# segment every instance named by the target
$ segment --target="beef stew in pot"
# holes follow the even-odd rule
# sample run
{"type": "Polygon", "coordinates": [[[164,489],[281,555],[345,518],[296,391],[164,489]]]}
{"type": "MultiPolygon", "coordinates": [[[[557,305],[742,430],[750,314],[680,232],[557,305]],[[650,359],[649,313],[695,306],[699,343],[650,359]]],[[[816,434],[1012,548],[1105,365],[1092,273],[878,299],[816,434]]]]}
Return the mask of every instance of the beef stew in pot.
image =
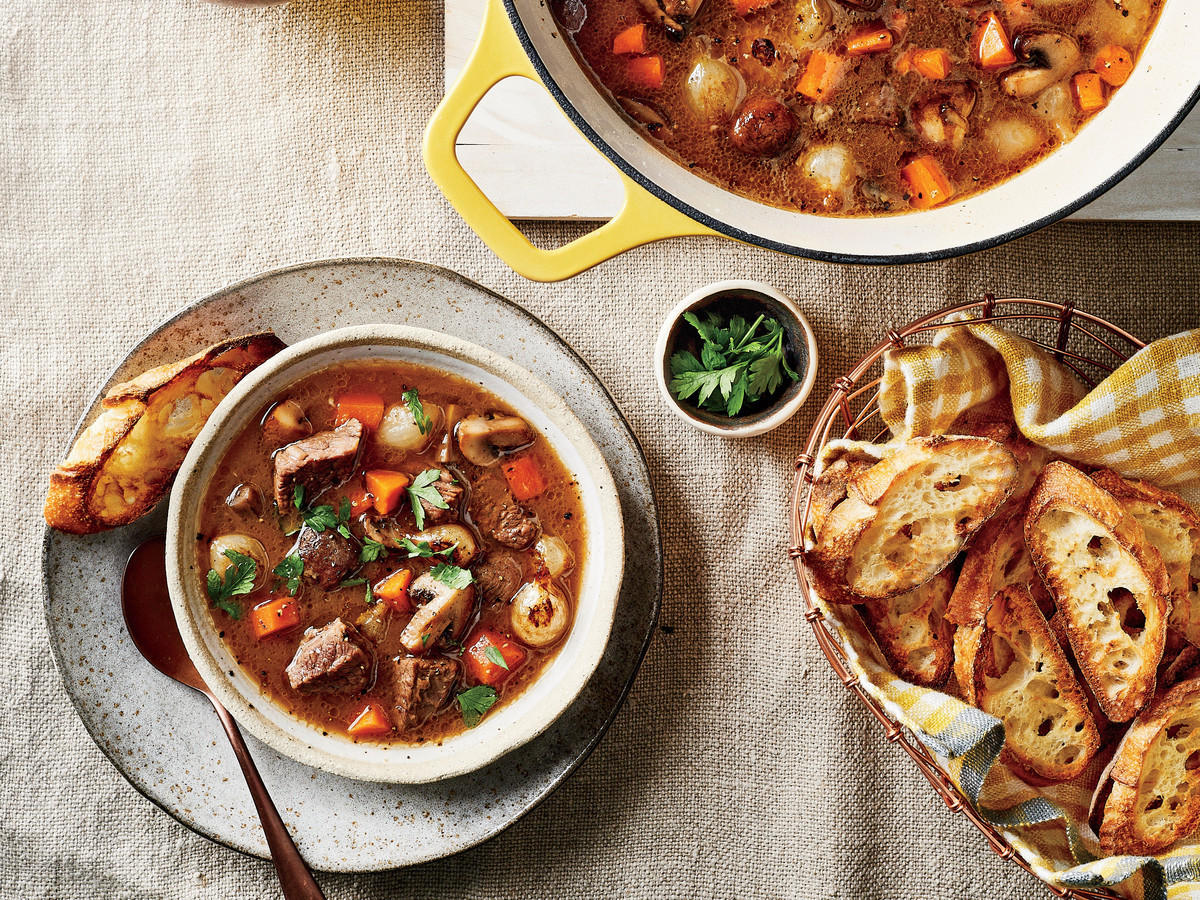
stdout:
{"type": "Polygon", "coordinates": [[[534,682],[566,641],[574,620],[586,527],[578,486],[545,438],[504,401],[463,378],[412,363],[355,362],[317,372],[294,385],[245,428],[219,462],[206,492],[196,540],[197,570],[204,575],[213,624],[234,658],[267,695],[294,715],[328,732],[366,741],[414,743],[438,741],[473,725],[534,682]]]}

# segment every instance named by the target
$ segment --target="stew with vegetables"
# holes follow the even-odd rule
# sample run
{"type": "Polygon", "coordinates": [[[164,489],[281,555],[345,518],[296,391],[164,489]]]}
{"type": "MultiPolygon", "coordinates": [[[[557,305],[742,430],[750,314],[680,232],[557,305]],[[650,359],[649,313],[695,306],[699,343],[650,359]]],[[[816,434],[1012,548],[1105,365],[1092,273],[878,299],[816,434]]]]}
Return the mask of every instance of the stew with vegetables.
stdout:
{"type": "Polygon", "coordinates": [[[240,665],[274,701],[316,726],[360,741],[435,742],[468,727],[524,690],[555,656],[573,625],[585,528],[578,487],[544,437],[505,403],[476,385],[449,374],[413,364],[356,363],[321,371],[296,384],[235,439],[207,489],[197,536],[197,571],[203,575],[215,628],[240,665]]]}
{"type": "Polygon", "coordinates": [[[557,19],[579,54],[622,109],[682,163],[724,187],[769,205],[831,215],[863,216],[927,209],[987,189],[1027,167],[1073,136],[1127,80],[1157,18],[1162,0],[551,0],[557,19]]]}

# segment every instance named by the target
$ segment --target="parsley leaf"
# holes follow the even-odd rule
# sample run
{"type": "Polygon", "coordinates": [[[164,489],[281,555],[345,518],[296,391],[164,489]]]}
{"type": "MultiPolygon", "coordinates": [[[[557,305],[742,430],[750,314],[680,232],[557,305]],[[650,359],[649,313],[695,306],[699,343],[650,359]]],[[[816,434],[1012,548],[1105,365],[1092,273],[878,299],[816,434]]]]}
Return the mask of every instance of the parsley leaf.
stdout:
{"type": "Polygon", "coordinates": [[[379,599],[375,597],[371,584],[364,581],[366,585],[364,599],[367,605],[374,605],[379,599]]]}
{"type": "Polygon", "coordinates": [[[330,505],[324,504],[305,510],[300,511],[305,524],[315,532],[323,532],[327,527],[335,530],[345,538],[350,539],[351,534],[348,528],[352,507],[348,498],[343,498],[337,511],[330,505]]]}
{"type": "Polygon", "coordinates": [[[496,691],[491,686],[479,685],[457,695],[457,699],[461,709],[464,721],[468,728],[472,728],[478,725],[483,716],[495,703],[497,699],[496,691]]]}
{"type": "Polygon", "coordinates": [[[293,504],[297,510],[302,510],[304,505],[305,487],[301,484],[295,484],[293,490],[293,504]]]}
{"type": "Polygon", "coordinates": [[[417,389],[413,388],[403,393],[402,396],[404,401],[408,407],[419,430],[422,435],[428,434],[432,426],[432,422],[429,416],[425,414],[423,407],[418,395],[417,389]]]}
{"type": "Polygon", "coordinates": [[[222,610],[236,620],[241,617],[241,606],[232,600],[233,596],[249,594],[254,590],[254,583],[257,572],[257,562],[252,558],[231,549],[226,549],[223,554],[231,563],[222,574],[213,569],[208,571],[206,587],[209,598],[213,606],[222,610]]]}
{"type": "Polygon", "coordinates": [[[438,554],[448,557],[457,549],[458,543],[456,542],[442,549],[434,550],[430,542],[424,541],[414,541],[408,538],[401,538],[402,548],[408,552],[408,558],[431,558],[438,554]]]}
{"type": "Polygon", "coordinates": [[[271,572],[283,580],[290,596],[295,596],[300,584],[300,580],[304,570],[304,560],[296,554],[289,554],[271,572]]]}
{"type": "Polygon", "coordinates": [[[387,550],[384,544],[383,544],[368,537],[364,539],[359,555],[360,561],[364,563],[373,562],[387,555],[387,550]]]}
{"type": "Polygon", "coordinates": [[[507,670],[510,669],[499,649],[494,644],[489,644],[485,651],[485,657],[493,663],[507,670]]]}
{"type": "Polygon", "coordinates": [[[445,563],[439,563],[430,570],[430,575],[436,580],[454,589],[463,590],[474,582],[474,576],[469,570],[445,563]]]}
{"type": "Polygon", "coordinates": [[[417,530],[423,530],[425,522],[425,512],[421,503],[422,499],[432,507],[438,509],[448,509],[449,505],[433,485],[441,476],[441,469],[431,468],[420,473],[406,489],[413,512],[417,530]]]}
{"type": "Polygon", "coordinates": [[[786,334],[779,322],[761,315],[748,325],[742,316],[732,316],[725,328],[716,313],[708,313],[703,320],[689,312],[684,315],[685,320],[695,328],[702,341],[699,356],[685,349],[675,353],[669,358],[672,379],[668,388],[677,399],[691,402],[704,409],[732,417],[738,415],[748,403],[754,403],[776,393],[782,385],[785,377],[799,381],[799,376],[787,362],[784,344],[786,334]]]}
{"type": "Polygon", "coordinates": [[[367,584],[367,579],[360,577],[345,579],[338,584],[338,589],[340,589],[367,584]]]}

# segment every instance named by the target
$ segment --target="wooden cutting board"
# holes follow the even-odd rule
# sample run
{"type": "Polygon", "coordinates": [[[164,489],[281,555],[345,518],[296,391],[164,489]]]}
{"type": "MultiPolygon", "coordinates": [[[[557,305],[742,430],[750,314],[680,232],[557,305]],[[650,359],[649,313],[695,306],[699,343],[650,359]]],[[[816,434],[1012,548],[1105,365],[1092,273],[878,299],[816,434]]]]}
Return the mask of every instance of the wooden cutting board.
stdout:
{"type": "MultiPolygon", "coordinates": [[[[460,135],[457,147],[459,159],[487,196],[508,218],[605,220],[617,215],[624,193],[614,167],[577,132],[542,85],[520,78],[510,78],[498,84],[478,107],[460,135]]],[[[1137,170],[1111,191],[1071,217],[1080,220],[1200,220],[1200,110],[1198,106],[1161,148],[1137,170]]],[[[475,43],[487,0],[445,0],[445,71],[447,88],[457,79],[475,43]]]]}

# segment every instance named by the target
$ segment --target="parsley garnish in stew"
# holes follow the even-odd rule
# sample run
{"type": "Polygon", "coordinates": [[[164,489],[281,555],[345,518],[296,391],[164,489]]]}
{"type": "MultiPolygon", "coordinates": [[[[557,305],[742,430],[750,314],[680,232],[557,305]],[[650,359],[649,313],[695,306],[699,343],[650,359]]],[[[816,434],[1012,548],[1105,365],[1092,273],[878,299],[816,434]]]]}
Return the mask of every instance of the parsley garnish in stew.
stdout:
{"type": "Polygon", "coordinates": [[[302,510],[304,505],[304,500],[305,490],[303,484],[295,484],[293,490],[293,504],[297,510],[302,510]]]}
{"type": "Polygon", "coordinates": [[[419,398],[417,389],[413,388],[403,393],[402,397],[413,416],[414,422],[422,435],[428,434],[432,426],[431,420],[424,412],[423,407],[419,398]]]}
{"type": "Polygon", "coordinates": [[[703,320],[688,311],[683,318],[699,332],[702,343],[700,357],[685,349],[673,354],[670,361],[672,376],[669,389],[680,401],[695,397],[696,405],[709,411],[736,417],[745,403],[755,402],[776,392],[782,384],[785,375],[792,380],[799,380],[799,376],[787,363],[783,344],[785,333],[779,322],[761,315],[750,326],[742,316],[734,315],[724,327],[720,316],[710,311],[703,320]]]}
{"type": "Polygon", "coordinates": [[[242,611],[240,605],[232,600],[233,596],[249,594],[254,590],[254,583],[257,572],[257,564],[254,559],[231,549],[226,549],[223,554],[232,564],[226,568],[224,575],[211,568],[207,575],[207,592],[213,607],[221,609],[234,619],[239,619],[242,611]]]}
{"type": "Polygon", "coordinates": [[[430,575],[436,580],[454,589],[463,590],[473,583],[474,577],[469,570],[445,563],[439,563],[430,570],[430,575]]]}
{"type": "Polygon", "coordinates": [[[304,570],[304,563],[302,558],[297,555],[293,554],[286,556],[271,572],[282,579],[289,595],[294,596],[299,588],[300,580],[304,570]]]}
{"type": "Polygon", "coordinates": [[[436,509],[449,509],[449,505],[433,485],[441,476],[441,470],[434,468],[423,471],[413,479],[413,483],[406,488],[412,508],[417,529],[423,530],[425,522],[425,512],[420,500],[423,500],[436,509]]]}
{"type": "Polygon", "coordinates": [[[364,581],[365,585],[365,594],[364,599],[367,605],[373,605],[377,602],[378,598],[376,598],[373,592],[372,587],[369,582],[364,581]]]}
{"type": "Polygon", "coordinates": [[[343,498],[339,508],[336,512],[331,505],[320,505],[307,510],[301,510],[301,514],[305,524],[315,532],[322,532],[327,528],[335,529],[341,536],[347,539],[351,539],[351,534],[348,528],[348,524],[352,508],[349,498],[343,498]]]}
{"type": "Polygon", "coordinates": [[[510,669],[499,649],[494,644],[489,644],[485,651],[485,657],[494,664],[500,666],[506,670],[510,669]]]}
{"type": "Polygon", "coordinates": [[[491,686],[478,685],[456,696],[462,712],[464,722],[469,729],[476,726],[485,714],[495,703],[497,699],[496,691],[491,686]]]}
{"type": "Polygon", "coordinates": [[[385,556],[387,552],[385,545],[368,537],[364,539],[359,556],[361,563],[373,562],[385,556]]]}
{"type": "Polygon", "coordinates": [[[430,558],[436,555],[450,556],[458,546],[457,542],[438,550],[434,550],[428,541],[414,541],[408,538],[401,538],[402,548],[408,552],[408,558],[430,558]]]}
{"type": "Polygon", "coordinates": [[[342,589],[350,587],[362,585],[367,583],[367,579],[360,577],[342,580],[338,585],[338,589],[342,589]]]}

